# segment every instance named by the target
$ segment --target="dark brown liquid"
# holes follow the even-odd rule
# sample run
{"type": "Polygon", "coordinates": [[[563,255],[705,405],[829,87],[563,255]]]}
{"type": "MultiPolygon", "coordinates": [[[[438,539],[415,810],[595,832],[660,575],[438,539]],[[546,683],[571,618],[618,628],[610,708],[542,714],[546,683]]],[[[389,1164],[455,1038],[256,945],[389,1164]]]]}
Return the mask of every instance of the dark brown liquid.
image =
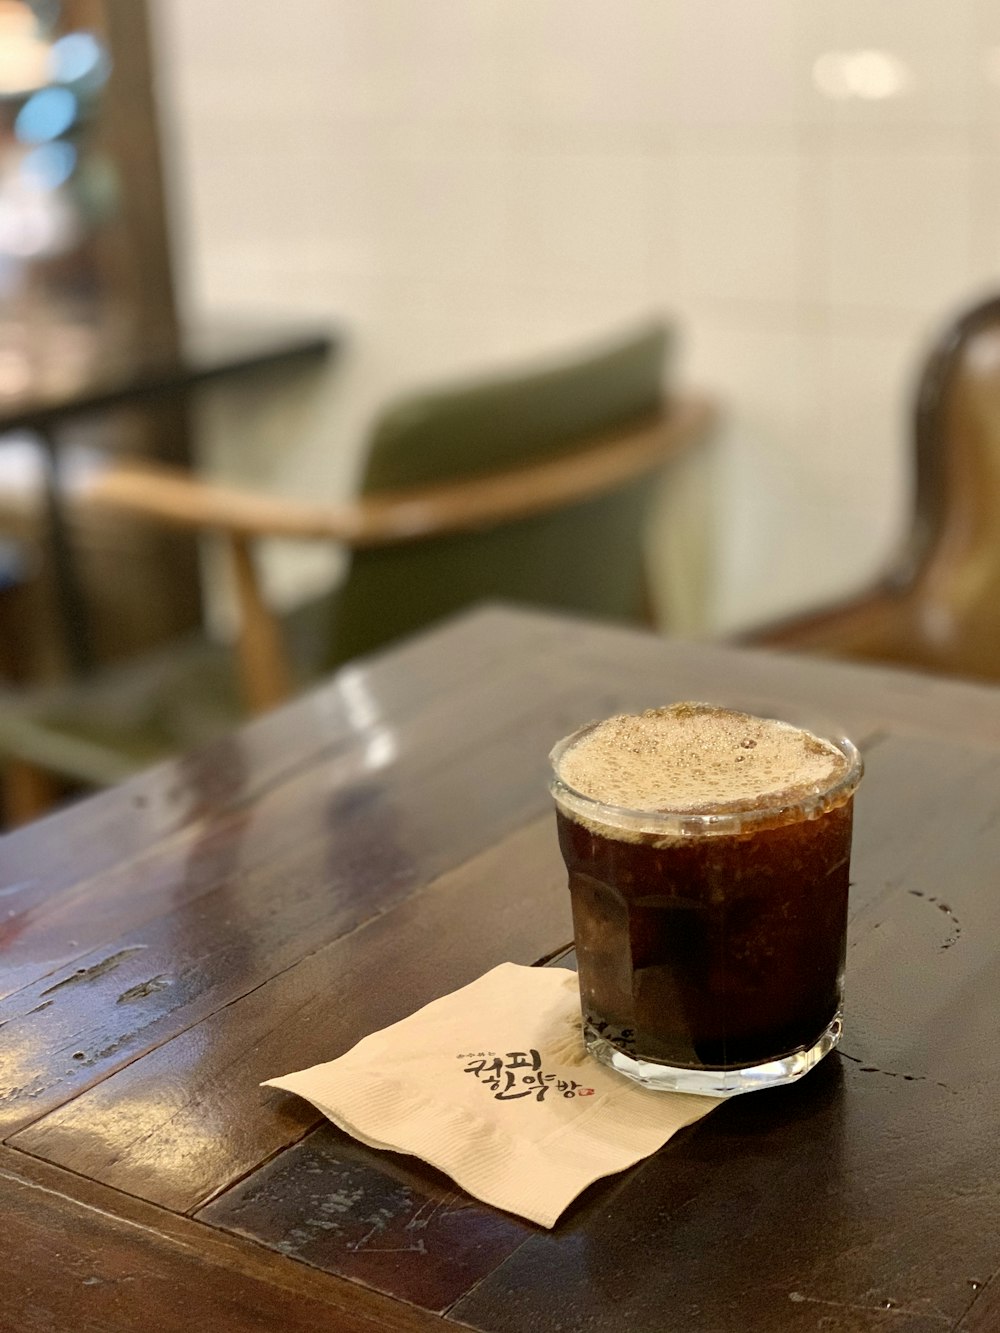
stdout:
{"type": "Polygon", "coordinates": [[[594,833],[557,810],[560,843],[568,868],[585,1026],[630,1056],[674,1066],[711,1069],[747,1067],[812,1047],[840,1008],[846,932],[852,799],[814,819],[800,819],[744,834],[689,838],[658,849],[647,841],[628,842],[594,833]]]}

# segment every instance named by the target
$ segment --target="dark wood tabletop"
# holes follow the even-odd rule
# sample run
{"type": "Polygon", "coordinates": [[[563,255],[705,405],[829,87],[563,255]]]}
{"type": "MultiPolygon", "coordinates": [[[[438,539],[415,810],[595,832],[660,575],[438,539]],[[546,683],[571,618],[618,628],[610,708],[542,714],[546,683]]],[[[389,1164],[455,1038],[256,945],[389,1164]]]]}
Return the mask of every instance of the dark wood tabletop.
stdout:
{"type": "Polygon", "coordinates": [[[462,1327],[500,1332],[804,1330],[987,1333],[1000,1327],[1000,690],[910,674],[693,644],[536,613],[488,607],[338,674],[322,688],[203,752],[171,763],[0,840],[0,1329],[13,1331],[372,1330],[462,1327]],[[732,1099],[637,1166],[588,1188],[550,1232],[477,1203],[419,1160],[362,1147],[293,1095],[259,1087],[260,1080],[338,1056],[360,1039],[502,962],[545,963],[570,943],[570,910],[545,783],[550,743],[595,716],[674,700],[726,696],[803,705],[839,719],[864,749],[868,773],[858,794],[843,1048],[795,1086],[732,1099]]]}

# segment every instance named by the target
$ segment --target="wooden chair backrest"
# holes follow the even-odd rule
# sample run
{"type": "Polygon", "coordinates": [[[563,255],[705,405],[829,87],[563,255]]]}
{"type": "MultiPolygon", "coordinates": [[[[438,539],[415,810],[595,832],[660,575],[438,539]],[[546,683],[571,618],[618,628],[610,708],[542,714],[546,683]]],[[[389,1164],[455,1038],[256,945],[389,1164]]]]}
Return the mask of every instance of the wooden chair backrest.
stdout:
{"type": "Polygon", "coordinates": [[[968,676],[1000,680],[1000,296],[974,306],[949,325],[930,350],[919,377],[914,408],[914,506],[910,528],[900,555],[875,587],[839,605],[800,615],[742,636],[742,641],[806,651],[867,658],[968,676]]]}

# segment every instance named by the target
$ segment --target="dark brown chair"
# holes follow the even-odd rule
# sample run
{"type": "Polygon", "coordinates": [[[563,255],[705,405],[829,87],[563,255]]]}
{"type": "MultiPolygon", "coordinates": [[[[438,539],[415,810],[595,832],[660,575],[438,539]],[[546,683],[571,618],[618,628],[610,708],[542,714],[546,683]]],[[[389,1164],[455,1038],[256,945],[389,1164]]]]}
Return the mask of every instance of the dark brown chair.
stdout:
{"type": "Polygon", "coordinates": [[[913,518],[903,548],[887,572],[870,589],[836,604],[743,633],[739,642],[803,652],[869,659],[969,677],[1000,679],[1000,297],[993,297],[968,310],[950,325],[931,348],[918,383],[914,420],[915,497],[913,518]]]}

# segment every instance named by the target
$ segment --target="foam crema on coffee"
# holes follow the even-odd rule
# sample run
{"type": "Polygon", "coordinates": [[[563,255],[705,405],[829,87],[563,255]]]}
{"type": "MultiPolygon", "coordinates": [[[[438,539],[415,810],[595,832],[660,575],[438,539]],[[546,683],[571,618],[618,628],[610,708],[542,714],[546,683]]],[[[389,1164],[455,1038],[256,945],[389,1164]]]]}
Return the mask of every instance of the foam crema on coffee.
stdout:
{"type": "Polygon", "coordinates": [[[832,1049],[840,1038],[854,791],[863,773],[859,754],[846,737],[829,740],[783,721],[704,703],[682,703],[590,724],[558,743],[552,753],[558,838],[568,873],[585,1045],[595,1058],[650,1088],[727,1096],[795,1080],[832,1049]]]}
{"type": "Polygon", "coordinates": [[[579,795],[605,805],[632,812],[698,814],[762,810],[786,807],[836,787],[851,767],[847,758],[834,744],[788,723],[714,705],[698,703],[679,703],[634,714],[620,714],[583,730],[562,753],[557,764],[557,778],[579,795]]]}

